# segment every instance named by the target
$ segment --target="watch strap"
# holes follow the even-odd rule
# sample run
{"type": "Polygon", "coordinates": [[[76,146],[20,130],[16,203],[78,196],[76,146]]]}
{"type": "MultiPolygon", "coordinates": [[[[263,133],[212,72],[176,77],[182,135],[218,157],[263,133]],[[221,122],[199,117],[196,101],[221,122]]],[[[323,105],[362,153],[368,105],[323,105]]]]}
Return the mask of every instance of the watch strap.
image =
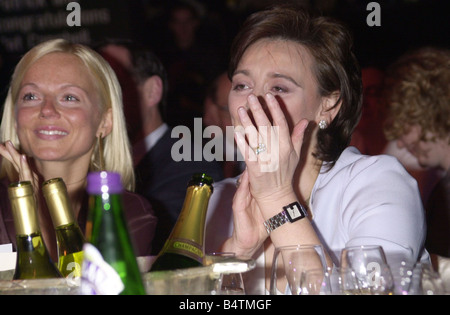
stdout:
{"type": "Polygon", "coordinates": [[[264,225],[268,234],[270,234],[272,231],[288,222],[292,223],[301,219],[306,218],[307,214],[305,207],[298,202],[294,202],[282,208],[284,209],[279,213],[270,218],[264,222],[264,225]]]}

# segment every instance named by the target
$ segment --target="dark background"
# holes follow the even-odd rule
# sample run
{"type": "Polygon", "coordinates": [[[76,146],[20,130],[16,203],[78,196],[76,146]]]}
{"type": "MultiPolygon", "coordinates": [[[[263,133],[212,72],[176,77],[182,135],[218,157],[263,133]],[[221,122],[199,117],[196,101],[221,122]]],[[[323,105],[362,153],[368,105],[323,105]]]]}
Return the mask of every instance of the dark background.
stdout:
{"type": "MultiPolygon", "coordinates": [[[[65,19],[70,12],[65,9],[69,0],[0,0],[0,100],[2,105],[10,77],[16,63],[25,52],[41,41],[56,37],[64,37],[76,42],[94,46],[108,39],[126,39],[158,51],[171,38],[167,26],[167,12],[172,0],[79,0],[81,7],[81,27],[69,27],[65,19]]],[[[369,12],[366,8],[370,1],[350,0],[339,0],[306,1],[296,0],[313,11],[338,18],[349,26],[355,36],[355,50],[362,67],[374,65],[383,68],[405,51],[422,46],[432,46],[449,47],[449,0],[395,0],[375,1],[381,5],[381,26],[367,26],[366,19],[369,12]]],[[[242,21],[251,13],[273,3],[284,3],[288,1],[238,0],[193,0],[199,9],[201,16],[201,24],[198,34],[198,45],[208,50],[214,51],[214,63],[209,80],[219,72],[226,68],[229,46],[242,21]]]]}

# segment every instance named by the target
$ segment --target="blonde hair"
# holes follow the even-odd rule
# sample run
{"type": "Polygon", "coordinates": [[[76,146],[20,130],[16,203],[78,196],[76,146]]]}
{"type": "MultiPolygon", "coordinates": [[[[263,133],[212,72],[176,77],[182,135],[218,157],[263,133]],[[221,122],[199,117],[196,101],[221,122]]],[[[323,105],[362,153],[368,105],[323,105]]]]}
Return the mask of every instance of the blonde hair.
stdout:
{"type": "Polygon", "coordinates": [[[422,133],[421,137],[424,141],[426,133],[430,132],[439,138],[446,139],[450,132],[450,50],[427,47],[413,51],[402,56],[387,69],[385,95],[389,111],[388,119],[385,128],[386,137],[390,140],[395,139],[408,132],[408,128],[413,125],[421,125],[422,133]]]}
{"type": "MultiPolygon", "coordinates": [[[[20,150],[20,145],[15,126],[15,119],[14,110],[22,80],[28,69],[39,59],[48,54],[58,52],[70,54],[78,57],[88,69],[96,82],[96,86],[101,100],[101,109],[104,114],[110,108],[112,112],[113,126],[111,133],[103,138],[104,146],[104,170],[120,173],[124,188],[133,191],[135,183],[133,165],[123,109],[122,94],[118,79],[109,64],[97,53],[91,49],[81,44],[75,44],[63,39],[54,39],[39,44],[26,53],[17,65],[12,76],[10,87],[4,105],[2,121],[0,128],[0,137],[2,142],[9,140],[20,150]]],[[[0,177],[8,176],[10,180],[16,180],[18,175],[10,161],[3,159],[0,170],[0,177]]],[[[92,155],[89,171],[92,172],[100,170],[98,141],[92,155]]]]}

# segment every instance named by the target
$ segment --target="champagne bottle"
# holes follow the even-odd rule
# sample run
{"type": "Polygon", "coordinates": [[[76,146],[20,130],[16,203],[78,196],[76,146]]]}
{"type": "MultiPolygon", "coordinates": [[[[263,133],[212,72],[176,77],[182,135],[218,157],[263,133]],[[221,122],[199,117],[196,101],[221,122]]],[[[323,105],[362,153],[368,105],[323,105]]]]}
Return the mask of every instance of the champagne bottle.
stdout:
{"type": "Polygon", "coordinates": [[[13,279],[29,279],[52,278],[60,278],[61,275],[52,260],[48,252],[39,227],[33,188],[31,182],[27,181],[22,181],[9,184],[8,193],[11,205],[16,234],[17,248],[17,254],[16,267],[13,279]]]}
{"type": "Polygon", "coordinates": [[[81,294],[105,294],[140,295],[146,293],[144,288],[141,274],[138,267],[134,251],[128,231],[124,214],[122,200],[123,187],[118,173],[102,171],[88,174],[87,190],[89,194],[89,212],[86,230],[86,238],[88,242],[84,246],[84,259],[82,269],[81,294]]]}
{"type": "Polygon", "coordinates": [[[47,180],[43,184],[42,189],[52,220],[56,234],[58,250],[58,269],[64,277],[81,277],[81,266],[83,258],[83,245],[85,241],[83,234],[75,218],[64,181],[60,178],[55,178],[47,180]]]}
{"type": "Polygon", "coordinates": [[[204,233],[206,213],[208,205],[209,199],[213,191],[212,185],[213,181],[211,177],[203,173],[194,175],[188,184],[187,191],[183,206],[177,221],[170,235],[152,266],[150,271],[158,271],[194,267],[202,266],[204,251],[204,233]]]}

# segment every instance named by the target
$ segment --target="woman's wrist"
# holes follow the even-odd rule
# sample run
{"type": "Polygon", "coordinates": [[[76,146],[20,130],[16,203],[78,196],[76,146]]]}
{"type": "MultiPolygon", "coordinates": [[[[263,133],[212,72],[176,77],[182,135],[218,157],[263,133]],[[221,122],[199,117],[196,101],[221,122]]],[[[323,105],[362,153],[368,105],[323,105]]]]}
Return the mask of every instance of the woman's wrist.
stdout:
{"type": "Polygon", "coordinates": [[[284,207],[295,202],[298,202],[298,198],[295,193],[291,190],[286,192],[278,192],[264,198],[257,199],[258,204],[265,221],[271,218],[282,211],[284,207]]]}
{"type": "Polygon", "coordinates": [[[256,246],[248,247],[241,246],[234,236],[228,238],[222,245],[220,249],[221,252],[231,252],[235,253],[236,256],[251,257],[257,251],[260,246],[260,243],[256,246]]]}

